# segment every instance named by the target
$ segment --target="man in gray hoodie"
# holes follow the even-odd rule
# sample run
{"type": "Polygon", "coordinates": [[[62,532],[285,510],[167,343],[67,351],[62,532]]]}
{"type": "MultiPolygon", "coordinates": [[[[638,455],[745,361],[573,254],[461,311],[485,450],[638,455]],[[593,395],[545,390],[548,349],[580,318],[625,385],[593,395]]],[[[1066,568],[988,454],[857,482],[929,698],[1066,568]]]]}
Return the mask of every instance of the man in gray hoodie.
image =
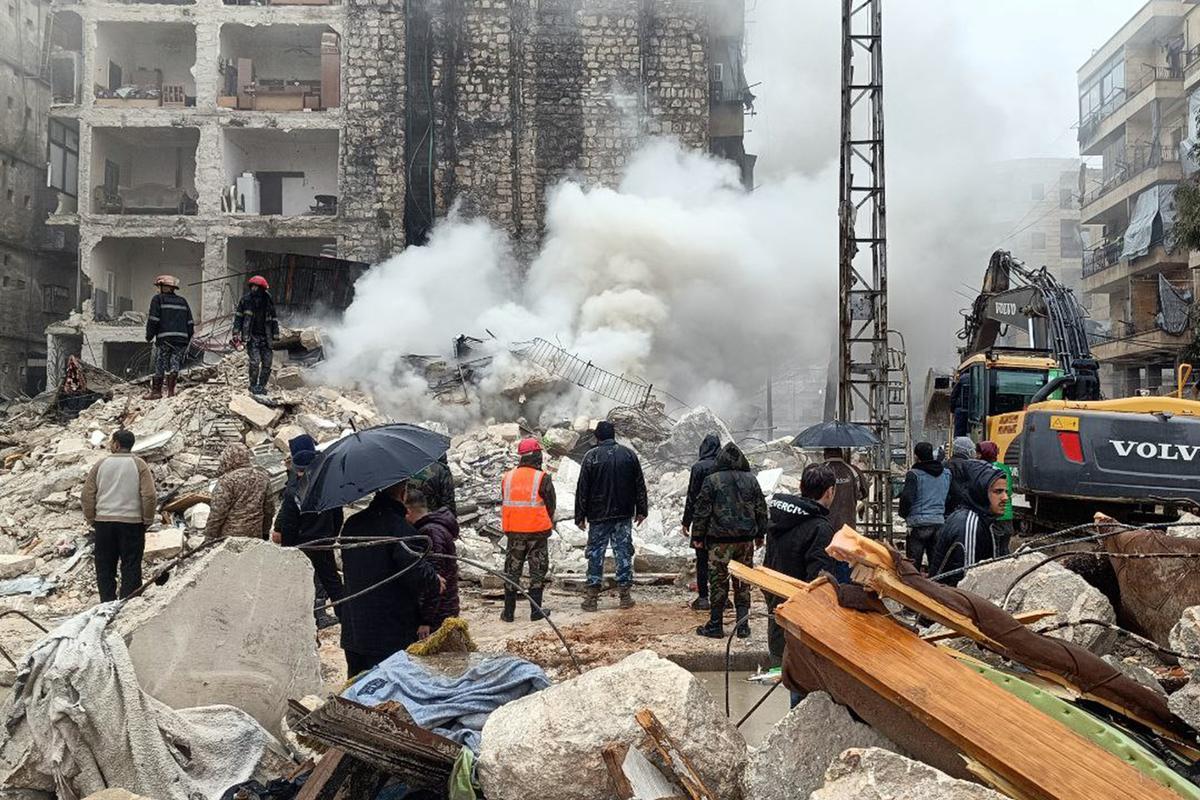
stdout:
{"type": "Polygon", "coordinates": [[[95,550],[94,557],[100,600],[105,603],[117,599],[116,577],[119,564],[121,578],[120,597],[125,598],[142,585],[141,564],[145,546],[145,531],[154,519],[157,503],[156,488],[148,464],[131,453],[135,440],[134,433],[119,429],[110,438],[111,455],[96,463],[86,477],[81,497],[82,511],[95,530],[95,550]]]}

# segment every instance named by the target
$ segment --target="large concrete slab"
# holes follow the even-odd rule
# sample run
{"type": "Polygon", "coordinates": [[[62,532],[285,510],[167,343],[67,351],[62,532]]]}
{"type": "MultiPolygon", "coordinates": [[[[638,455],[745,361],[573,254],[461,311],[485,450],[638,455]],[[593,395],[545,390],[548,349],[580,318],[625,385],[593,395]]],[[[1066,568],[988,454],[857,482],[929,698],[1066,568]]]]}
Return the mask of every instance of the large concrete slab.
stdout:
{"type": "Polygon", "coordinates": [[[255,539],[229,538],[174,570],[166,585],[152,587],[142,596],[131,600],[115,622],[124,638],[143,690],[175,709],[227,703],[244,710],[277,736],[288,698],[319,692],[322,686],[312,610],[314,598],[311,565],[302,552],[255,539]]]}

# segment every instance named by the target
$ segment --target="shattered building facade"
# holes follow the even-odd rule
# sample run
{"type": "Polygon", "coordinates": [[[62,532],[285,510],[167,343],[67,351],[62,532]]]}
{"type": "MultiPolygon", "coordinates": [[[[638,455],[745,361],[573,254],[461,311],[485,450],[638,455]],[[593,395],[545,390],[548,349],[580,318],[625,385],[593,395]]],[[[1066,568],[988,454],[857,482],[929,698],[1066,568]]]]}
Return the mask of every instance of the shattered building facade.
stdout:
{"type": "Polygon", "coordinates": [[[1092,308],[1107,308],[1112,331],[1094,344],[1092,351],[1103,367],[1112,368],[1115,393],[1121,395],[1173,385],[1172,373],[1178,353],[1191,341],[1189,318],[1195,291],[1193,268],[1200,265],[1197,255],[1173,244],[1172,231],[1176,216],[1174,192],[1180,181],[1196,172],[1197,165],[1189,153],[1197,141],[1196,115],[1200,108],[1200,9],[1184,0],[1150,0],[1079,69],[1079,154],[1101,159],[1100,174],[1086,178],[1081,204],[1081,223],[1103,227],[1103,236],[1084,253],[1082,289],[1092,308]]]}
{"type": "Polygon", "coordinates": [[[57,9],[53,24],[62,32],[51,58],[56,89],[51,125],[72,131],[78,141],[78,207],[61,206],[50,222],[79,232],[82,315],[48,330],[54,368],[70,353],[117,373],[148,359],[137,315],[149,305],[155,274],[177,274],[203,333],[217,331],[234,309],[253,252],[293,253],[371,263],[427,239],[434,220],[457,204],[467,213],[484,215],[522,245],[536,246],[543,228],[546,190],[566,176],[613,185],[633,150],[648,135],[665,135],[735,161],[750,187],[754,160],[742,147],[743,116],[752,99],[742,68],[744,0],[415,0],[402,4],[325,0],[126,2],[86,1],[57,9]]]}
{"type": "Polygon", "coordinates": [[[42,0],[13,0],[0,15],[0,398],[35,394],[45,388],[45,325],[68,314],[75,302],[75,240],[60,229],[48,228],[43,223],[61,193],[75,192],[74,182],[66,184],[61,166],[70,143],[63,132],[47,128],[51,91],[45,58],[51,6],[42,0]],[[51,165],[53,189],[47,186],[47,162],[51,165]]]}

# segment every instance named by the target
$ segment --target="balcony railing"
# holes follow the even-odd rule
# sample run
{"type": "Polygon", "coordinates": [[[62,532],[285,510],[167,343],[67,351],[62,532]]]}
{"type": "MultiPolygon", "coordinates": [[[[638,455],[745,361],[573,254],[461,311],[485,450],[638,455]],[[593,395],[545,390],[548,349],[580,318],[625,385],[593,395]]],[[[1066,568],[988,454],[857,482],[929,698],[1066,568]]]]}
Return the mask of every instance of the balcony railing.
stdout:
{"type": "Polygon", "coordinates": [[[1133,81],[1123,88],[1115,88],[1098,109],[1092,112],[1080,121],[1078,138],[1079,144],[1084,145],[1091,140],[1102,122],[1116,113],[1148,86],[1159,81],[1182,80],[1184,73],[1184,67],[1155,66],[1144,65],[1143,72],[1133,81]]]}
{"type": "Polygon", "coordinates": [[[1111,172],[1101,186],[1088,192],[1083,196],[1081,205],[1085,207],[1147,170],[1169,164],[1178,164],[1182,158],[1179,146],[1139,146],[1127,149],[1111,167],[1106,162],[1105,173],[1111,172]]]}
{"type": "Polygon", "coordinates": [[[1091,250],[1085,251],[1083,255],[1083,278],[1091,276],[1120,263],[1120,258],[1123,247],[1123,237],[1114,241],[1107,242],[1091,250]]]}

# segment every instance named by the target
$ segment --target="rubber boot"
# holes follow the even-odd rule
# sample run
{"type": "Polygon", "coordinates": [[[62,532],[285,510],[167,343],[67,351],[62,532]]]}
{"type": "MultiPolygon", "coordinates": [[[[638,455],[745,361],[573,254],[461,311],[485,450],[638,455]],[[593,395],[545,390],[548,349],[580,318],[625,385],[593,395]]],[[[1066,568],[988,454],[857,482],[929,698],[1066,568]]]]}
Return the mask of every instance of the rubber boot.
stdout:
{"type": "Polygon", "coordinates": [[[175,396],[178,377],[178,373],[170,373],[165,377],[166,397],[170,398],[175,396]]]}
{"type": "Polygon", "coordinates": [[[718,639],[724,638],[723,619],[723,606],[713,606],[710,610],[710,621],[704,625],[697,628],[696,633],[701,636],[718,639]]]}
{"type": "Polygon", "coordinates": [[[504,608],[500,616],[501,621],[511,623],[515,621],[516,591],[510,588],[505,590],[504,599],[504,608]]]}
{"type": "Polygon", "coordinates": [[[706,595],[697,597],[690,605],[691,609],[695,611],[701,611],[710,610],[711,607],[709,599],[706,595]]]}
{"type": "Polygon", "coordinates": [[[150,392],[142,397],[143,400],[157,400],[163,398],[163,378],[155,376],[152,379],[150,392]]]}
{"type": "Polygon", "coordinates": [[[529,593],[532,602],[530,608],[530,621],[538,621],[543,619],[549,615],[549,610],[542,606],[544,588],[530,588],[529,593]],[[536,602],[536,607],[532,604],[536,602]]]}
{"type": "Polygon", "coordinates": [[[601,589],[597,586],[589,586],[585,588],[584,599],[581,604],[581,609],[586,612],[594,612],[598,610],[598,600],[601,589]]]}
{"type": "Polygon", "coordinates": [[[745,639],[751,637],[751,631],[747,620],[742,622],[743,618],[747,618],[750,612],[749,606],[736,606],[736,621],[737,623],[735,631],[738,638],[745,639]]]}
{"type": "Polygon", "coordinates": [[[628,609],[634,607],[635,603],[631,595],[631,586],[621,586],[619,589],[619,607],[622,609],[628,609]]]}

